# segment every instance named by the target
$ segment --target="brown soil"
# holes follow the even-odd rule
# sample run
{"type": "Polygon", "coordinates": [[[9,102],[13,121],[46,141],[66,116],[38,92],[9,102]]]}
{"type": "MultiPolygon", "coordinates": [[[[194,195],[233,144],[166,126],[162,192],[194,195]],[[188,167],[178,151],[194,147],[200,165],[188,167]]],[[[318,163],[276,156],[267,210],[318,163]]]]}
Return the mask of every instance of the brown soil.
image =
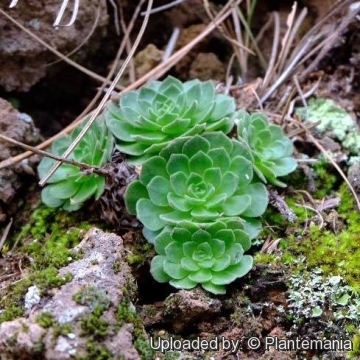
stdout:
{"type": "MultiPolygon", "coordinates": [[[[288,305],[286,294],[290,268],[280,265],[273,266],[258,265],[246,276],[230,285],[226,296],[216,297],[197,289],[191,292],[174,290],[171,286],[156,283],[149,273],[148,254],[140,254],[146,258],[132,270],[138,286],[137,310],[149,335],[153,337],[191,339],[198,337],[210,340],[216,336],[235,341],[241,339],[243,343],[236,353],[223,349],[208,353],[201,351],[184,352],[183,359],[286,359],[309,358],[344,359],[344,353],[318,352],[282,352],[272,349],[251,350],[245,341],[254,336],[263,339],[268,336],[283,338],[315,338],[324,332],[324,327],[312,320],[295,329],[286,314],[288,305]]],[[[14,110],[6,100],[0,100],[0,133],[29,144],[39,143],[40,139],[35,127],[39,129],[42,136],[47,137],[58,132],[74,119],[87,105],[99,86],[98,82],[63,63],[47,66],[55,57],[0,15],[0,96],[16,105],[20,111],[14,110]],[[34,121],[34,125],[19,119],[19,112],[29,114],[34,121]]],[[[21,1],[12,11],[7,9],[8,1],[0,1],[0,6],[24,25],[28,24],[44,41],[65,53],[78,46],[90,31],[98,4],[101,4],[101,15],[95,34],[73,58],[104,77],[115,56],[121,37],[115,36],[113,11],[109,2],[95,1],[83,1],[76,26],[54,30],[51,24],[61,2],[51,1],[40,7],[32,0],[21,1]]],[[[360,113],[360,72],[359,21],[355,19],[339,34],[338,39],[308,76],[300,81],[302,90],[305,94],[321,79],[314,96],[333,99],[359,121],[360,113]]],[[[201,1],[189,0],[172,9],[153,15],[135,61],[138,77],[158,64],[174,25],[183,29],[177,47],[182,47],[202,31],[210,22],[201,1]]],[[[18,166],[0,171],[0,232],[14,215],[19,218],[9,235],[15,233],[28,218],[24,203],[37,201],[40,190],[36,185],[35,167],[38,158],[32,157],[26,170],[18,166]]],[[[220,31],[216,31],[198,45],[168,73],[183,79],[198,78],[202,80],[212,79],[217,83],[224,83],[228,66],[233,50],[220,31]]],[[[259,109],[256,92],[260,87],[258,80],[265,75],[258,61],[253,56],[241,81],[237,82],[238,66],[234,66],[229,73],[234,76],[236,85],[231,90],[240,105],[250,110],[259,109]]],[[[255,35],[266,22],[272,11],[279,11],[282,37],[286,31],[286,21],[293,1],[270,2],[263,0],[258,2],[253,22],[255,35]]],[[[303,34],[334,6],[335,1],[303,0],[298,5],[309,9],[307,20],[298,33],[303,34]]],[[[290,78],[264,106],[267,110],[281,116],[286,107],[276,108],[293,86],[290,78]]],[[[135,222],[127,221],[136,228],[121,232],[125,247],[133,252],[134,244],[141,236],[135,222]]],[[[21,152],[17,148],[0,143],[0,161],[21,152]]],[[[272,37],[264,35],[259,43],[265,55],[271,53],[272,37]]],[[[319,151],[299,136],[299,149],[309,154],[319,151]]],[[[334,139],[323,140],[326,148],[333,146],[338,150],[342,147],[334,139]]],[[[124,7],[124,18],[129,19],[135,5],[131,3],[124,7]]],[[[358,168],[354,174],[349,174],[358,191],[358,168]]],[[[346,15],[348,6],[344,6],[333,23],[346,15]]],[[[222,8],[223,1],[212,1],[213,10],[222,8]]],[[[43,336],[40,328],[33,330],[39,337],[43,336]]],[[[130,81],[128,76],[121,84],[126,86],[130,81]]],[[[157,359],[171,359],[159,353],[157,359]]],[[[13,331],[18,331],[18,324],[12,324],[13,331]]],[[[138,358],[134,355],[125,355],[126,359],[138,358]]],[[[119,232],[119,224],[110,228],[119,232]]],[[[337,328],[325,330],[336,334],[337,328]]],[[[299,70],[300,74],[307,66],[307,62],[299,70]]],[[[14,359],[17,357],[4,357],[0,359],[14,359]]],[[[309,185],[312,179],[308,172],[309,185]]],[[[299,39],[295,37],[294,46],[299,39]]]]}

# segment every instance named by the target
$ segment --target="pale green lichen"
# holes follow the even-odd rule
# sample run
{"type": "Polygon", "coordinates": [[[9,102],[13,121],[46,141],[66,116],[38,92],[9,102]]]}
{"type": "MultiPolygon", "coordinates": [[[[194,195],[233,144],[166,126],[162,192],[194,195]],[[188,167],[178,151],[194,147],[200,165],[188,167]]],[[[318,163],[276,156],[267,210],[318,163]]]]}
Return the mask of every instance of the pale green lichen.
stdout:
{"type": "Polygon", "coordinates": [[[306,271],[290,276],[288,294],[288,307],[295,323],[301,322],[305,318],[319,318],[325,321],[329,321],[329,317],[334,322],[350,321],[359,322],[360,318],[360,298],[359,293],[355,292],[353,288],[348,285],[341,276],[324,276],[323,272],[319,267],[310,271],[306,271]]]}
{"type": "Polygon", "coordinates": [[[322,132],[330,131],[342,144],[346,148],[352,153],[356,154],[360,154],[360,130],[356,122],[347,111],[330,99],[319,98],[317,99],[313,98],[308,101],[307,107],[300,107],[296,108],[295,113],[301,117],[301,119],[305,121],[316,122],[320,120],[321,122],[316,128],[322,132]]]}

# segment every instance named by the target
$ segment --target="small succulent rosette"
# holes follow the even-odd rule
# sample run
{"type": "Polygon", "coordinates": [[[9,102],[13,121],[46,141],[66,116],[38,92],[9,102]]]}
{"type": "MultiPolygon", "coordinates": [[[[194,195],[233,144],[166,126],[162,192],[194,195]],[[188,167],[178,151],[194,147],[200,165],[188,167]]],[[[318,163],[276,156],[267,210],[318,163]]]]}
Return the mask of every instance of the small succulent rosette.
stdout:
{"type": "Polygon", "coordinates": [[[127,208],[131,214],[135,214],[145,227],[144,235],[148,238],[148,233],[161,231],[166,225],[175,226],[182,221],[187,221],[195,223],[207,223],[215,221],[221,217],[230,217],[239,216],[245,218],[255,218],[263,215],[268,203],[268,193],[265,186],[260,182],[252,183],[253,175],[252,157],[247,146],[239,141],[231,139],[221,132],[214,132],[206,134],[180,138],[173,141],[156,156],[152,157],[143,164],[139,179],[131,183],[127,189],[124,197],[127,208]]]}
{"type": "Polygon", "coordinates": [[[172,140],[182,136],[190,136],[204,132],[221,131],[227,134],[233,128],[237,113],[235,109],[235,100],[228,95],[215,93],[215,87],[211,81],[202,82],[198,80],[192,80],[184,83],[170,76],[163,81],[153,81],[137,91],[130,91],[121,96],[118,106],[114,104],[109,105],[105,114],[108,127],[116,138],[118,150],[129,155],[129,162],[133,164],[139,164],[154,155],[158,155],[163,148],[172,140]]]}
{"type": "Polygon", "coordinates": [[[277,177],[287,175],[296,169],[297,163],[293,156],[293,145],[290,139],[284,133],[280,126],[274,124],[270,124],[268,119],[263,113],[254,113],[250,115],[245,111],[242,110],[238,112],[237,129],[239,140],[244,140],[249,146],[252,152],[254,159],[254,169],[258,177],[264,182],[268,182],[285,188],[286,184],[278,180],[277,177]]]}
{"type": "Polygon", "coordinates": [[[249,235],[243,231],[241,223],[237,220],[226,219],[222,221],[217,221],[204,228],[188,223],[179,227],[171,228],[167,227],[155,240],[155,249],[159,255],[155,256],[151,263],[151,273],[157,282],[168,282],[176,288],[191,289],[199,284],[206,290],[215,294],[226,294],[225,285],[245,275],[252,269],[253,259],[250,255],[243,255],[251,246],[251,241],[249,235]]]}
{"type": "MultiPolygon", "coordinates": [[[[61,207],[65,210],[70,211],[78,210],[82,206],[84,202],[92,197],[99,198],[103,193],[105,186],[105,178],[95,173],[89,174],[85,174],[76,166],[63,163],[56,172],[52,175],[48,181],[48,185],[42,190],[41,197],[44,204],[50,207],[61,207]]],[[[112,134],[109,132],[103,119],[100,118],[95,121],[68,158],[91,166],[101,167],[110,161],[112,152],[114,147],[114,140],[112,134]]],[[[53,142],[50,152],[61,157],[80,132],[83,126],[79,126],[70,134],[53,142]]],[[[55,162],[52,158],[43,158],[38,167],[38,174],[41,179],[50,171],[55,162]]]]}

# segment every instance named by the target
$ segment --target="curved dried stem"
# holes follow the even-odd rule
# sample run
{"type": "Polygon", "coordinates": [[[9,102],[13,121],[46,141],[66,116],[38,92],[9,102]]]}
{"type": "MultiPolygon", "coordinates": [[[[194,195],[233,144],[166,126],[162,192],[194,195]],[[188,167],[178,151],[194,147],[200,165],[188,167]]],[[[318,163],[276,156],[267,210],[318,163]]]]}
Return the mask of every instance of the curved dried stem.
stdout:
{"type": "MultiPolygon", "coordinates": [[[[103,77],[99,75],[80,65],[67,57],[60,52],[55,49],[40,38],[38,36],[22,25],[15,19],[0,8],[0,14],[4,15],[4,16],[14,24],[33,38],[38,42],[67,63],[71,65],[84,73],[90,77],[98,81],[103,82],[107,80],[103,77]]],[[[118,88],[117,86],[114,87],[118,88]]],[[[118,89],[121,90],[121,88],[118,89]]]]}
{"type": "MultiPolygon", "coordinates": [[[[109,88],[98,106],[91,116],[88,122],[83,128],[79,134],[63,155],[63,157],[67,157],[74,149],[88,130],[99,114],[105,105],[116,85],[119,81],[128,64],[135,52],[138,46],[143,35],[149,19],[150,14],[149,13],[153,4],[153,0],[148,0],[147,14],[144,19],[143,23],[138,34],[134,44],[131,50],[115,78],[112,82],[109,88]]],[[[61,165],[59,160],[50,170],[48,174],[44,178],[40,180],[39,185],[44,186],[48,180],[61,165]]]]}
{"type": "Polygon", "coordinates": [[[203,32],[196,37],[191,41],[171,56],[166,60],[158,65],[146,74],[140,78],[135,82],[119,93],[119,96],[125,92],[135,89],[139,87],[148,81],[148,80],[161,77],[193,48],[203,39],[213,31],[219,23],[223,22],[232,12],[231,5],[232,1],[230,0],[215,17],[214,22],[209,23],[207,27],[203,31],[203,32]]]}
{"type": "Polygon", "coordinates": [[[334,160],[324,148],[317,140],[308,130],[305,126],[300,120],[298,124],[303,128],[306,133],[308,137],[313,143],[323,154],[325,156],[338,172],[345,182],[353,195],[357,205],[357,206],[360,211],[360,201],[353,187],[346,176],[342,170],[334,160]]]}
{"type": "MultiPolygon", "coordinates": [[[[105,81],[101,86],[92,100],[77,118],[69,125],[57,134],[43,142],[35,147],[37,149],[43,149],[51,145],[53,141],[54,141],[75,129],[81,122],[85,120],[85,116],[91,114],[90,111],[95,105],[100,97],[102,95],[106,85],[105,81]]],[[[106,78],[109,82],[115,72],[117,65],[124,50],[126,38],[130,35],[140,11],[141,7],[146,0],[141,0],[135,10],[131,20],[128,27],[127,32],[125,33],[114,61],[110,70],[106,78]]],[[[7,167],[12,165],[27,158],[33,154],[33,151],[28,151],[13,157],[0,162],[0,170],[7,167]]]]}
{"type": "MultiPolygon", "coordinates": [[[[84,46],[84,44],[88,41],[95,31],[100,18],[101,12],[101,8],[100,3],[97,9],[96,16],[92,27],[89,33],[80,44],[68,53],[64,55],[64,56],[68,58],[75,53],[84,46]]],[[[62,61],[63,61],[63,59],[59,59],[57,60],[52,62],[45,65],[46,66],[50,66],[58,63],[62,61]]]]}
{"type": "MultiPolygon", "coordinates": [[[[164,74],[182,58],[204,38],[216,28],[215,24],[220,23],[231,14],[231,1],[229,1],[214,19],[215,25],[214,23],[210,23],[205,30],[190,42],[152,70],[124,89],[117,95],[119,96],[126,92],[137,88],[152,78],[156,79],[160,77],[164,74]]],[[[43,149],[49,146],[55,140],[68,133],[78,126],[84,119],[85,114],[92,116],[93,112],[88,113],[88,111],[96,101],[94,99],[90,105],[75,119],[73,123],[51,138],[35,147],[38,149],[43,149]]],[[[28,157],[33,153],[29,151],[24,153],[0,162],[0,169],[7,167],[28,157]]],[[[138,10],[145,0],[141,0],[136,11],[135,12],[132,21],[136,18],[135,15],[137,16],[138,10]]],[[[95,98],[97,100],[104,89],[105,83],[98,92],[95,98]]],[[[128,31],[132,30],[132,23],[129,23],[128,31]]],[[[118,60],[120,57],[120,50],[117,56],[118,60]]],[[[113,75],[108,74],[107,80],[113,75]]],[[[121,49],[124,45],[124,40],[121,45],[121,49]]],[[[115,68],[116,62],[113,65],[113,69],[115,68]]]]}
{"type": "Polygon", "coordinates": [[[91,166],[87,164],[78,162],[77,161],[58,156],[53,154],[36,148],[17,141],[4,135],[0,134],[0,139],[28,150],[39,155],[48,157],[55,160],[79,167],[81,169],[88,169],[92,171],[93,172],[103,175],[106,173],[98,167],[96,166],[91,166]]]}

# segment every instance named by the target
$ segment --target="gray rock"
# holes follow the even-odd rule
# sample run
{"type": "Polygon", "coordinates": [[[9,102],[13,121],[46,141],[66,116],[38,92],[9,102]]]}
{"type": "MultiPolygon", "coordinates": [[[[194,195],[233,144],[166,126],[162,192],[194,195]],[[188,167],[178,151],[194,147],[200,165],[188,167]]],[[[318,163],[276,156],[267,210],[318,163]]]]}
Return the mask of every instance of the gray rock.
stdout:
{"type": "MultiPolygon", "coordinates": [[[[120,304],[131,304],[130,297],[135,283],[128,266],[123,260],[124,251],[122,239],[114,234],[105,233],[93,227],[85,236],[75,250],[84,256],[60,270],[59,275],[72,274],[72,280],[64,285],[59,289],[54,289],[52,298],[42,300],[38,305],[29,312],[28,317],[21,318],[0,324],[0,360],[18,360],[39,358],[47,360],[63,360],[76,357],[85,359],[96,358],[100,352],[106,352],[111,359],[139,360],[140,356],[133,344],[134,340],[133,336],[134,326],[125,319],[119,319],[118,308],[120,304]],[[46,323],[41,321],[44,316],[52,321],[46,323]],[[115,272],[113,264],[117,264],[115,272]]],[[[136,324],[138,332],[140,326],[136,324]]]]}

